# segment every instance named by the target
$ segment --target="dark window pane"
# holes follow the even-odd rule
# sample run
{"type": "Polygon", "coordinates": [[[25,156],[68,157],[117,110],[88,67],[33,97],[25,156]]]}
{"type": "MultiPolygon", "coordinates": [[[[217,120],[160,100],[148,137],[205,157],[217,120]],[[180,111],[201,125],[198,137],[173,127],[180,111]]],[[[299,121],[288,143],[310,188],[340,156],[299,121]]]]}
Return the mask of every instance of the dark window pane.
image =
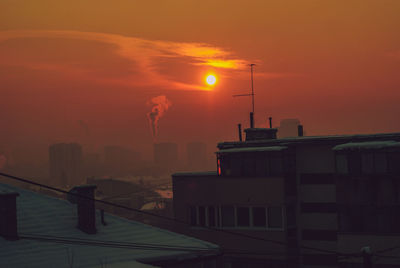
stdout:
{"type": "Polygon", "coordinates": [[[374,157],[372,153],[365,153],[363,154],[362,155],[362,173],[365,174],[369,174],[373,173],[374,165],[374,157]]]}
{"type": "Polygon", "coordinates": [[[222,227],[234,227],[235,223],[234,216],[234,207],[232,206],[222,206],[221,209],[222,227]]]}
{"type": "Polygon", "coordinates": [[[238,176],[242,175],[242,159],[241,154],[233,154],[231,157],[231,175],[234,176],[238,176]]]}
{"type": "Polygon", "coordinates": [[[250,225],[249,207],[238,207],[237,210],[237,222],[238,226],[243,226],[245,227],[250,225]]]}
{"type": "Polygon", "coordinates": [[[364,224],[364,231],[367,232],[372,232],[376,233],[378,230],[378,210],[373,206],[365,206],[363,207],[362,208],[362,220],[364,224]]]}
{"type": "Polygon", "coordinates": [[[205,207],[203,206],[199,206],[198,211],[199,209],[199,225],[201,226],[205,226],[205,207]]]}
{"type": "Polygon", "coordinates": [[[246,153],[244,156],[244,175],[249,176],[255,176],[256,172],[255,167],[255,159],[254,154],[250,153],[246,153]]]}
{"type": "Polygon", "coordinates": [[[271,175],[281,175],[283,172],[283,161],[282,157],[278,156],[274,155],[276,156],[271,156],[269,160],[270,162],[270,171],[271,175]]]}
{"type": "Polygon", "coordinates": [[[358,232],[356,233],[362,232],[363,228],[363,223],[362,218],[361,207],[357,206],[349,206],[345,205],[347,206],[342,206],[340,207],[338,215],[339,219],[339,230],[343,232],[358,232]]]}
{"type": "Polygon", "coordinates": [[[387,163],[386,154],[384,153],[376,153],[375,156],[375,172],[378,173],[386,173],[387,171],[387,163]]]}
{"type": "Polygon", "coordinates": [[[221,174],[224,176],[229,176],[230,172],[230,157],[227,155],[222,155],[220,158],[220,162],[221,174]]]}
{"type": "Polygon", "coordinates": [[[343,154],[337,154],[336,157],[336,170],[338,174],[348,174],[348,167],[347,156],[343,154]]]}
{"type": "Polygon", "coordinates": [[[283,227],[282,216],[282,208],[280,207],[268,207],[268,227],[271,228],[281,228],[283,227]]]}
{"type": "Polygon", "coordinates": [[[359,153],[355,152],[348,155],[348,163],[349,173],[353,175],[359,175],[361,172],[361,157],[359,153]]]}
{"type": "Polygon", "coordinates": [[[266,211],[265,207],[254,207],[252,208],[253,216],[253,226],[258,227],[265,227],[266,225],[266,211]]]}
{"type": "Polygon", "coordinates": [[[213,227],[216,226],[215,210],[215,208],[210,206],[209,208],[208,206],[208,218],[209,226],[213,227]]]}
{"type": "Polygon", "coordinates": [[[387,156],[388,158],[388,169],[390,173],[395,174],[400,174],[400,153],[396,152],[395,153],[391,153],[387,156]]]}
{"type": "Polygon", "coordinates": [[[262,153],[258,154],[255,161],[256,167],[256,176],[261,177],[267,176],[267,169],[268,163],[266,160],[267,158],[265,153],[262,153]]]}
{"type": "Polygon", "coordinates": [[[190,208],[190,224],[193,226],[197,225],[197,212],[196,207],[192,206],[190,208]]]}

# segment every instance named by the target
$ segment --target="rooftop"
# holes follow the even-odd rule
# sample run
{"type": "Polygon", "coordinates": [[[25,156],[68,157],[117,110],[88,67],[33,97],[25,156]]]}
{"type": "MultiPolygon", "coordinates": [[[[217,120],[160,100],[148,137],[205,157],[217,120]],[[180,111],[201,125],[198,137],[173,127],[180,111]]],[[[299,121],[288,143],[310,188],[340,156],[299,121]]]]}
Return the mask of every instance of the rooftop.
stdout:
{"type": "Polygon", "coordinates": [[[181,260],[193,258],[205,255],[215,255],[218,251],[218,246],[207,242],[140,223],[135,221],[131,221],[108,214],[105,215],[106,226],[101,224],[99,210],[96,216],[97,234],[91,235],[84,233],[77,228],[77,210],[76,206],[64,200],[54,198],[5,184],[0,184],[0,191],[18,192],[17,203],[18,233],[22,238],[16,241],[8,241],[0,237],[0,267],[72,267],[68,263],[72,261],[75,267],[99,267],[101,263],[107,263],[107,267],[150,267],[136,262],[153,263],[153,261],[181,260]],[[58,237],[76,240],[91,240],[124,243],[135,243],[141,245],[155,245],[161,247],[195,248],[195,251],[185,251],[177,249],[146,249],[142,247],[134,248],[115,248],[100,246],[62,243],[51,241],[42,241],[25,239],[30,236],[48,238],[58,237]]]}
{"type": "Polygon", "coordinates": [[[234,148],[269,146],[284,146],[297,144],[318,143],[328,143],[337,144],[346,142],[355,142],[378,141],[389,141],[387,140],[396,141],[400,141],[400,133],[389,133],[367,134],[345,135],[312,136],[292,137],[276,139],[259,140],[245,141],[238,141],[222,142],[217,145],[220,150],[234,148]]]}

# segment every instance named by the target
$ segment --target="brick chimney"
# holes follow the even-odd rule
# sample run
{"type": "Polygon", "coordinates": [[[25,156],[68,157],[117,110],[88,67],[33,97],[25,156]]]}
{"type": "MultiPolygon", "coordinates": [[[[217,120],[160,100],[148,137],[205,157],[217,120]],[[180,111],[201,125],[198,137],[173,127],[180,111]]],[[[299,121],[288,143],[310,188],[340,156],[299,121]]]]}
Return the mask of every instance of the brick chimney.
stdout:
{"type": "Polygon", "coordinates": [[[95,209],[94,192],[97,186],[93,185],[83,185],[81,186],[77,186],[72,189],[69,193],[77,194],[75,201],[77,205],[78,223],[78,228],[84,232],[90,234],[94,234],[97,232],[96,227],[96,216],[95,209]],[[84,196],[88,198],[80,197],[78,196],[84,196]]]}
{"type": "Polygon", "coordinates": [[[17,216],[16,197],[19,196],[19,193],[13,192],[0,191],[0,236],[8,240],[18,240],[17,216]]]}

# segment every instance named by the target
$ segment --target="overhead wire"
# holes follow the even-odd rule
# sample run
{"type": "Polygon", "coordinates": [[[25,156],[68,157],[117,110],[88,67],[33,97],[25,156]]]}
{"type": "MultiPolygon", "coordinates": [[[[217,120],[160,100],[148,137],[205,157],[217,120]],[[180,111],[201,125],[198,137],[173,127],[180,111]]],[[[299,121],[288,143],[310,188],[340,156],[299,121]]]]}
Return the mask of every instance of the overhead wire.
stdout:
{"type": "MultiPolygon", "coordinates": [[[[129,249],[152,250],[180,251],[195,252],[202,252],[209,253],[217,251],[221,251],[217,248],[193,247],[189,246],[184,246],[186,247],[157,244],[141,243],[121,242],[101,240],[85,239],[70,237],[65,237],[45,235],[29,234],[20,234],[19,237],[20,239],[33,240],[41,242],[47,242],[63,244],[83,245],[88,246],[95,246],[115,248],[129,249]]],[[[245,255],[262,255],[285,256],[289,256],[285,253],[280,252],[258,252],[235,249],[224,249],[222,252],[227,253],[245,255]]],[[[290,255],[293,256],[301,256],[297,254],[298,255],[290,255]]]]}
{"type": "MultiPolygon", "coordinates": [[[[88,200],[107,205],[123,209],[142,214],[181,224],[191,226],[191,224],[185,221],[161,215],[155,214],[150,212],[137,209],[103,200],[93,198],[64,190],[44,184],[36,182],[23,178],[1,172],[0,171],[0,176],[37,186],[58,192],[88,200]]],[[[274,240],[248,235],[243,233],[239,233],[227,230],[215,228],[207,226],[201,226],[202,228],[217,232],[223,233],[239,237],[255,240],[262,241],[284,246],[288,245],[286,242],[274,240]]],[[[356,254],[343,253],[331,250],[322,249],[303,245],[298,245],[299,248],[320,252],[339,255],[340,256],[352,256],[356,254]]]]}

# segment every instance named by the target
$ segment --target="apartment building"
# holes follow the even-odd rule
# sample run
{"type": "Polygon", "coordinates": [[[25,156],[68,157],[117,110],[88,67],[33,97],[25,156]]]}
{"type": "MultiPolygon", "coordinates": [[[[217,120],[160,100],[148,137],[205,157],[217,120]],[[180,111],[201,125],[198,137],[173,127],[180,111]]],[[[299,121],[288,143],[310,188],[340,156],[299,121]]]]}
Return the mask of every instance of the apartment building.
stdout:
{"type": "Polygon", "coordinates": [[[216,153],[217,170],[213,172],[181,173],[173,174],[174,213],[176,218],[192,223],[188,231],[192,235],[219,244],[225,253],[225,267],[363,267],[364,259],[360,248],[369,247],[372,251],[372,261],[381,267],[400,267],[400,251],[393,250],[389,252],[393,258],[375,257],[385,248],[400,246],[399,222],[400,196],[400,133],[365,135],[317,136],[302,137],[302,126],[299,126],[300,137],[276,139],[277,129],[271,128],[245,128],[246,141],[223,142],[218,144],[219,149],[216,153]],[[243,235],[242,237],[225,232],[212,231],[210,227],[243,235]]]}

